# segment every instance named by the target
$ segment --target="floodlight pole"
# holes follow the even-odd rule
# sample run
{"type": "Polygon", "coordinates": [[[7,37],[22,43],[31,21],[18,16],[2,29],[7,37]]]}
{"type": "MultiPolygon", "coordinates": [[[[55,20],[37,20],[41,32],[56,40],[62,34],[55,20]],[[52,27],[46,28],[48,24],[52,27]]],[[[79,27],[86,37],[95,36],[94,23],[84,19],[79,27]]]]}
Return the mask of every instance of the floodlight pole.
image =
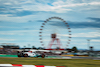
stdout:
{"type": "Polygon", "coordinates": [[[90,55],[90,39],[87,39],[88,43],[87,43],[89,51],[88,49],[88,55],[90,55]]]}

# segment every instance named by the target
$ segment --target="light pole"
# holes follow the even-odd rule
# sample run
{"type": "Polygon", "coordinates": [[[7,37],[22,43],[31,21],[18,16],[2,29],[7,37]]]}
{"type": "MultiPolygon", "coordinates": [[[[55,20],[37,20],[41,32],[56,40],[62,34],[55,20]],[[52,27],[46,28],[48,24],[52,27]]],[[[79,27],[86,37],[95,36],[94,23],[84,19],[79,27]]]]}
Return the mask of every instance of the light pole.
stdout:
{"type": "Polygon", "coordinates": [[[90,48],[90,39],[87,39],[88,43],[88,48],[90,48]]]}
{"type": "Polygon", "coordinates": [[[88,56],[90,52],[90,39],[87,39],[88,43],[87,43],[89,51],[88,49],[88,56]]]}

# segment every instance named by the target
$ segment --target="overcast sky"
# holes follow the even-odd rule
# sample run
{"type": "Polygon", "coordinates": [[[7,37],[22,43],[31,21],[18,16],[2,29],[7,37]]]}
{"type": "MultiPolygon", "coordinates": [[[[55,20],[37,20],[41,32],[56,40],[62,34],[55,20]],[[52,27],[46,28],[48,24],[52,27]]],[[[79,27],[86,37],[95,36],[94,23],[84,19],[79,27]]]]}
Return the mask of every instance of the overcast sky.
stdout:
{"type": "MultiPolygon", "coordinates": [[[[88,49],[87,40],[88,39],[90,39],[90,46],[93,46],[95,50],[96,49],[100,49],[100,0],[0,0],[0,43],[14,43],[19,46],[22,47],[24,46],[29,47],[33,46],[33,45],[37,47],[41,46],[41,44],[39,40],[39,31],[40,27],[45,20],[51,17],[55,17],[53,16],[59,17],[63,19],[68,23],[70,27],[72,32],[71,31],[72,36],[70,44],[65,43],[67,42],[62,42],[66,40],[66,38],[63,39],[63,36],[61,40],[62,46],[62,47],[73,48],[71,47],[75,46],[79,49],[88,49]],[[67,45],[69,46],[66,46],[67,45]]],[[[54,25],[53,24],[49,25],[51,24],[46,25],[46,29],[43,29],[45,30],[47,29],[54,30],[54,27],[52,26],[56,26],[57,28],[56,27],[55,31],[57,31],[61,29],[63,30],[58,32],[63,32],[62,34],[59,35],[65,36],[69,34],[67,33],[65,34],[64,32],[67,31],[69,31],[64,26],[59,24],[58,25],[59,21],[62,23],[60,20],[58,20],[58,23],[55,23],[51,21],[51,23],[54,23],[54,25]]],[[[45,45],[43,46],[47,47],[47,46],[50,41],[50,37],[44,37],[45,45]]],[[[50,34],[49,32],[48,34],[50,34]]],[[[45,34],[46,36],[46,33],[45,34]]],[[[60,37],[59,38],[60,40],[60,37]]]]}

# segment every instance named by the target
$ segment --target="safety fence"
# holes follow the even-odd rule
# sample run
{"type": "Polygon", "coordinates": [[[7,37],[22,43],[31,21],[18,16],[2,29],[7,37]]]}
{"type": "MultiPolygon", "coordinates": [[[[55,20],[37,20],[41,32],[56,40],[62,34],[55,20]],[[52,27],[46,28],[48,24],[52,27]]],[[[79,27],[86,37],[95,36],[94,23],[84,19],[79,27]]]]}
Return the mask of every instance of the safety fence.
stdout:
{"type": "Polygon", "coordinates": [[[16,55],[10,55],[2,54],[4,55],[0,55],[0,57],[19,57],[16,55]]]}

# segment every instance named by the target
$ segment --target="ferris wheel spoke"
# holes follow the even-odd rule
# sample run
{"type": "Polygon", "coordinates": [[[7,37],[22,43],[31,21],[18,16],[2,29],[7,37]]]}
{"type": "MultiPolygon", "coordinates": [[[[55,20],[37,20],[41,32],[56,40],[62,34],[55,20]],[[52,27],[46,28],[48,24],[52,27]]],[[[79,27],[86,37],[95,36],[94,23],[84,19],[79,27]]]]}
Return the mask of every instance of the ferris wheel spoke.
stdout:
{"type": "Polygon", "coordinates": [[[39,32],[39,36],[40,37],[39,39],[42,46],[44,46],[47,45],[47,42],[49,42],[50,41],[50,39],[52,39],[53,41],[50,42],[48,46],[51,48],[54,42],[57,41],[59,47],[61,47],[61,42],[60,41],[65,41],[64,43],[67,41],[67,44],[70,44],[70,42],[71,41],[70,38],[71,38],[71,31],[70,28],[67,22],[63,19],[59,17],[51,17],[51,18],[46,19],[46,21],[44,21],[44,23],[42,23],[42,26],[41,25],[40,32],[39,32]],[[52,38],[52,34],[56,35],[58,37],[52,38]],[[64,29],[62,29],[62,26],[63,26],[67,28],[65,30],[64,29]],[[66,33],[66,35],[62,33],[66,33]],[[65,32],[65,30],[66,30],[67,32],[65,32]],[[62,39],[65,39],[65,40],[62,40],[62,39]],[[60,20],[59,22],[58,20],[60,20]],[[68,39],[66,40],[66,39],[68,39]],[[53,21],[52,21],[53,20],[53,21]],[[64,30],[64,31],[63,30],[64,30]],[[63,32],[62,31],[63,31],[63,32]],[[51,38],[50,38],[51,37],[51,38]],[[61,40],[60,39],[61,39],[61,40]],[[45,44],[44,44],[45,43],[45,44]]]}

